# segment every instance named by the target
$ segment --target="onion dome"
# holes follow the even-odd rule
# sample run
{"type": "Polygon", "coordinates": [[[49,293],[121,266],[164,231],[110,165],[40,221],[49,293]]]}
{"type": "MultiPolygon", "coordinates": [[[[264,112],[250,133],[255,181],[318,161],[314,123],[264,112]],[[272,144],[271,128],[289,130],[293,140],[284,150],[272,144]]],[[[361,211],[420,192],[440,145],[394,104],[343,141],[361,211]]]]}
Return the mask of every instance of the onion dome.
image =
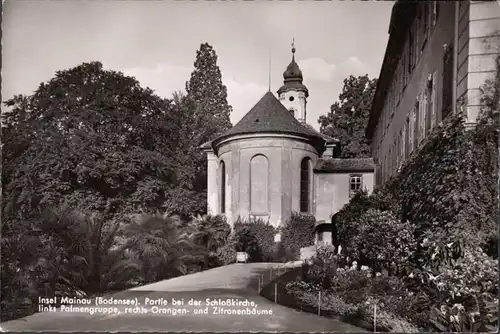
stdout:
{"type": "Polygon", "coordinates": [[[292,43],[292,60],[283,74],[284,81],[284,85],[278,90],[278,94],[280,94],[290,90],[301,91],[305,93],[306,97],[308,97],[308,90],[302,82],[303,78],[302,72],[299,67],[295,60],[294,56],[296,51],[296,50],[292,43]]]}

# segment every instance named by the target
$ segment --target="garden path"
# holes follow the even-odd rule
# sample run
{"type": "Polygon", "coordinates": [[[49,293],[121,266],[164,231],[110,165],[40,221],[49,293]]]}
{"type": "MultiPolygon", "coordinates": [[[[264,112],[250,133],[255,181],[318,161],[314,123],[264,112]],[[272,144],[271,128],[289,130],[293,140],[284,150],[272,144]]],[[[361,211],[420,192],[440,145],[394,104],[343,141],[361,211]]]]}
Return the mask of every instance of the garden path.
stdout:
{"type": "MultiPolygon", "coordinates": [[[[54,312],[45,312],[0,324],[1,328],[8,331],[151,331],[161,332],[190,331],[199,332],[204,331],[227,332],[255,331],[330,332],[359,332],[364,330],[336,320],[297,311],[274,303],[260,296],[257,291],[259,277],[280,266],[297,266],[297,263],[282,264],[270,263],[252,263],[248,264],[234,264],[143,286],[110,295],[118,299],[137,299],[149,312],[145,314],[126,313],[127,306],[117,306],[121,313],[103,314],[74,313],[64,312],[58,309],[54,312]],[[272,311],[272,315],[240,315],[214,314],[213,307],[208,307],[208,314],[202,315],[194,314],[194,309],[205,309],[205,306],[195,307],[187,303],[191,299],[204,302],[208,298],[225,300],[229,298],[252,301],[258,305],[257,310],[272,311]],[[185,309],[187,314],[172,315],[151,313],[153,306],[145,306],[146,298],[157,300],[161,298],[170,302],[172,298],[185,300],[184,306],[178,307],[185,309]]],[[[159,306],[165,310],[174,306],[159,306]]]]}

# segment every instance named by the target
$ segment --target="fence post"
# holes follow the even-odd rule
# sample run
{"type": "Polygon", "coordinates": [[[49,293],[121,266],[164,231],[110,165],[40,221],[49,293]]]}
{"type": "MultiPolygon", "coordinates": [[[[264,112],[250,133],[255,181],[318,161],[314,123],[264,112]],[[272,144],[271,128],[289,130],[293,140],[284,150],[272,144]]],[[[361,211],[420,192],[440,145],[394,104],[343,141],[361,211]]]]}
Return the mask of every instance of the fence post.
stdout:
{"type": "Polygon", "coordinates": [[[376,332],[376,314],[377,306],[375,303],[374,308],[374,332],[376,332]]]}
{"type": "Polygon", "coordinates": [[[321,291],[317,292],[319,293],[318,300],[318,316],[320,316],[321,310],[321,291]]]}
{"type": "Polygon", "coordinates": [[[277,285],[275,282],[275,287],[274,291],[275,293],[274,292],[275,296],[275,305],[277,302],[277,285]]]}
{"type": "Polygon", "coordinates": [[[260,293],[261,289],[261,276],[259,276],[258,279],[258,293],[260,293]]]}

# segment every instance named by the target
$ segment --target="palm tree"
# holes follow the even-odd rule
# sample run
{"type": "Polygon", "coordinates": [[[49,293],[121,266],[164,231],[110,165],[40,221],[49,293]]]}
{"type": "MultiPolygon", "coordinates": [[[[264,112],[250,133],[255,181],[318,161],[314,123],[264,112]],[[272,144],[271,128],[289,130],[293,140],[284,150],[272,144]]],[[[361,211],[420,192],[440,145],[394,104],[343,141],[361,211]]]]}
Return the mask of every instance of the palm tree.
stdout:
{"type": "Polygon", "coordinates": [[[204,215],[204,216],[199,215],[190,222],[194,230],[192,238],[194,242],[199,245],[205,248],[204,261],[204,269],[208,269],[210,260],[210,257],[216,256],[217,249],[224,245],[231,231],[230,227],[223,216],[204,215]]]}
{"type": "Polygon", "coordinates": [[[138,279],[142,264],[128,252],[133,246],[132,242],[118,243],[118,232],[121,224],[111,220],[107,220],[102,216],[86,216],[70,210],[63,209],[56,211],[49,211],[44,215],[40,224],[40,230],[47,240],[46,245],[47,256],[41,262],[49,269],[42,279],[46,283],[55,291],[59,291],[64,287],[74,290],[80,290],[87,294],[93,295],[106,291],[123,289],[129,286],[138,279]]]}
{"type": "Polygon", "coordinates": [[[126,227],[124,234],[133,246],[133,251],[138,259],[142,262],[143,274],[145,278],[148,282],[175,277],[187,273],[187,264],[199,255],[193,245],[189,233],[183,232],[181,228],[183,224],[179,217],[175,216],[171,217],[164,217],[160,215],[149,215],[145,214],[138,217],[135,222],[126,227]]]}

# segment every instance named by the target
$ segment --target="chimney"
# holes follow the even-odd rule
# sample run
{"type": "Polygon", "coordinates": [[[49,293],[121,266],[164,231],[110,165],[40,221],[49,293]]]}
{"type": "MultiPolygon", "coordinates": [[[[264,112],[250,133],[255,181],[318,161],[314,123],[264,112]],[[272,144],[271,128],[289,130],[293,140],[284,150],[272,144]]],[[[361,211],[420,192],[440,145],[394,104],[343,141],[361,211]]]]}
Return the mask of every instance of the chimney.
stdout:
{"type": "Polygon", "coordinates": [[[334,152],[334,148],[335,150],[336,144],[334,143],[327,143],[326,145],[326,149],[323,154],[322,157],[325,158],[333,158],[334,152]]]}

